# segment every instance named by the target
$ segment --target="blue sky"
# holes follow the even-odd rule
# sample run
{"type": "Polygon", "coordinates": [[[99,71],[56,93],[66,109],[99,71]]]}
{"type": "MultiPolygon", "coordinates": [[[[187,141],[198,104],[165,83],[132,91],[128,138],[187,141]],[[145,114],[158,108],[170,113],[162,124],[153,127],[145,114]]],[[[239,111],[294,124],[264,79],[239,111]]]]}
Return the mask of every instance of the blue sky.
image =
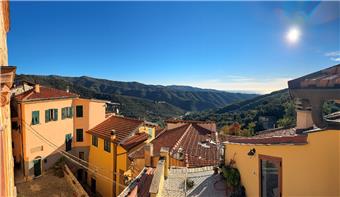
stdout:
{"type": "Polygon", "coordinates": [[[18,74],[31,74],[77,76],[89,76],[121,81],[136,81],[148,84],[177,85],[191,85],[197,87],[236,91],[248,91],[265,93],[286,87],[288,80],[340,63],[340,2],[334,2],[139,2],[11,2],[11,30],[8,35],[9,63],[16,66],[18,74]],[[296,43],[287,42],[286,35],[291,27],[297,27],[302,34],[296,43]]]}

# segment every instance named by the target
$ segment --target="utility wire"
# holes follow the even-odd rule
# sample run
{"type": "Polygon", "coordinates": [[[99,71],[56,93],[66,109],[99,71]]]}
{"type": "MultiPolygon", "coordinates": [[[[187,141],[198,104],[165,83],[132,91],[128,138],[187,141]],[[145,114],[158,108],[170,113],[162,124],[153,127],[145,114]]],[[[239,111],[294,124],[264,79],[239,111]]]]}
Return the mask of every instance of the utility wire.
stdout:
{"type": "MultiPolygon", "coordinates": [[[[61,150],[63,153],[69,156],[74,158],[79,161],[84,163],[90,166],[92,166],[97,169],[99,169],[103,171],[112,173],[119,176],[124,176],[124,175],[113,171],[107,170],[108,169],[98,167],[94,164],[92,164],[86,161],[81,159],[76,156],[65,151],[61,150]]],[[[27,123],[28,122],[23,121],[25,124],[33,130],[39,135],[43,138],[48,142],[54,146],[56,147],[54,148],[58,148],[58,146],[56,145],[48,139],[46,138],[33,128],[27,123]]]]}
{"type": "Polygon", "coordinates": [[[74,163],[75,163],[84,168],[94,173],[95,174],[100,176],[110,182],[116,184],[121,187],[125,188],[126,186],[119,183],[118,183],[110,178],[97,172],[96,169],[92,169],[85,166],[78,161],[77,161],[72,158],[67,154],[64,153],[66,152],[59,150],[58,151],[58,146],[50,142],[45,138],[36,132],[27,122],[23,121],[29,128],[30,131],[43,142],[44,142],[48,145],[53,148],[57,148],[55,150],[69,159],[74,163]]]}

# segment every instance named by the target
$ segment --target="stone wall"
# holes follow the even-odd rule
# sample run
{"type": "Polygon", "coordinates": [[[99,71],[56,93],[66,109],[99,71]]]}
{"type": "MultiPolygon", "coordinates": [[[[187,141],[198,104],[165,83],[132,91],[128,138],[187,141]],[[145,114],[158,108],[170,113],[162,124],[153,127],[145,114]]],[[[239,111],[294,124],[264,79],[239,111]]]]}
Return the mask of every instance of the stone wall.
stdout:
{"type": "Polygon", "coordinates": [[[71,171],[68,167],[69,166],[65,165],[65,177],[68,182],[71,186],[75,192],[75,196],[84,197],[89,197],[85,190],[84,189],[78,181],[71,171]]]}

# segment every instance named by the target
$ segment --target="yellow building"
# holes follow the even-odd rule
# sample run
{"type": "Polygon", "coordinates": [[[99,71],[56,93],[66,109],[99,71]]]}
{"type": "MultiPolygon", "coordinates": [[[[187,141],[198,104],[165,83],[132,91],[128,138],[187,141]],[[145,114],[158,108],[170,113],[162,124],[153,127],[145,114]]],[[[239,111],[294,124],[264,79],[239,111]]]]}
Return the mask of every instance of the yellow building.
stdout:
{"type": "Polygon", "coordinates": [[[4,1],[0,1],[0,81],[1,85],[0,114],[0,196],[16,196],[16,190],[14,184],[14,178],[13,167],[14,165],[12,153],[11,125],[10,112],[10,89],[13,83],[16,68],[8,65],[7,38],[10,25],[9,20],[9,4],[6,0],[4,1]]]}
{"type": "MultiPolygon", "coordinates": [[[[41,86],[35,83],[35,86],[27,91],[14,96],[12,104],[12,118],[13,154],[16,164],[21,167],[24,177],[33,177],[40,176],[46,170],[55,164],[62,155],[61,152],[68,152],[84,160],[87,160],[89,146],[89,142],[84,133],[88,129],[105,119],[105,101],[101,101],[89,99],[82,99],[77,95],[69,92],[41,86]]],[[[84,172],[81,170],[77,177],[82,177],[84,172]]]]}
{"type": "Polygon", "coordinates": [[[260,134],[250,138],[240,137],[232,137],[225,142],[225,161],[227,165],[233,159],[241,175],[241,181],[245,188],[247,196],[318,196],[323,197],[340,196],[340,114],[336,113],[325,116],[322,115],[322,106],[325,101],[331,101],[340,102],[340,65],[335,66],[294,80],[289,81],[289,91],[296,104],[297,118],[296,127],[288,129],[277,129],[260,132],[260,134]]]}
{"type": "Polygon", "coordinates": [[[122,117],[113,115],[109,117],[104,121],[88,131],[88,134],[92,144],[90,148],[89,159],[89,167],[93,169],[93,171],[89,172],[89,183],[91,186],[91,191],[94,193],[98,192],[103,196],[116,196],[125,189],[126,181],[129,178],[126,172],[130,169],[130,162],[128,159],[128,154],[147,143],[147,141],[152,140],[155,136],[155,126],[140,120],[122,117]]]}

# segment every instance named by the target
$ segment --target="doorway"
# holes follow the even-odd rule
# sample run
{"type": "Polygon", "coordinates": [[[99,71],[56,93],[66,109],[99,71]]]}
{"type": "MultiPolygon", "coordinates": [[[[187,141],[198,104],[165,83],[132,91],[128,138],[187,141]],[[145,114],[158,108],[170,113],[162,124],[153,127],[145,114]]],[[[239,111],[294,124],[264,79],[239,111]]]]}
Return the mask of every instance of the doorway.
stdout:
{"type": "Polygon", "coordinates": [[[77,172],[77,178],[79,182],[82,182],[83,180],[83,169],[78,169],[77,172]]]}
{"type": "Polygon", "coordinates": [[[91,178],[91,191],[94,195],[96,192],[96,180],[93,178],[91,178]]]}
{"type": "Polygon", "coordinates": [[[264,155],[259,155],[259,161],[260,183],[260,196],[263,197],[281,197],[282,195],[282,160],[281,158],[264,155]]]}
{"type": "Polygon", "coordinates": [[[39,157],[33,160],[34,166],[34,176],[37,177],[41,175],[41,170],[42,172],[41,165],[41,157],[39,157]]]}

